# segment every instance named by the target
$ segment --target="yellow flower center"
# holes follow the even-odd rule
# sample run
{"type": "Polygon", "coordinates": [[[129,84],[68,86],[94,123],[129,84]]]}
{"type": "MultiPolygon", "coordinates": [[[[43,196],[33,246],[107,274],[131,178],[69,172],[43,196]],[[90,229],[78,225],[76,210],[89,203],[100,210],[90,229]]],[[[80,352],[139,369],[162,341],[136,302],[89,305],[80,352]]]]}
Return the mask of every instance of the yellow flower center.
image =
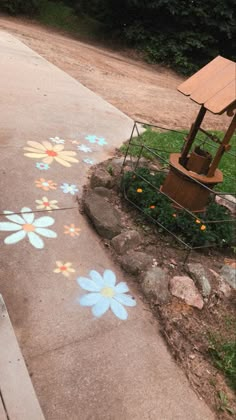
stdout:
{"type": "Polygon", "coordinates": [[[35,228],[32,224],[24,224],[23,226],[23,230],[27,232],[32,232],[36,229],[35,228]]]}
{"type": "Polygon", "coordinates": [[[102,296],[106,297],[111,298],[115,295],[114,290],[110,287],[106,287],[102,289],[101,292],[102,296]]]}

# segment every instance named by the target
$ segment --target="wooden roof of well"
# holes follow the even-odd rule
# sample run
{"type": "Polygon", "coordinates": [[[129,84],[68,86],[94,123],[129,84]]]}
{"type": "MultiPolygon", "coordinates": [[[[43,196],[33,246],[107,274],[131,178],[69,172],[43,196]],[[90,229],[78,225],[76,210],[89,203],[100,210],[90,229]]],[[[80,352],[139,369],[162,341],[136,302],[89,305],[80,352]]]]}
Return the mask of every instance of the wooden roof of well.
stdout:
{"type": "Polygon", "coordinates": [[[236,105],[236,63],[217,55],[217,57],[184,82],[177,89],[182,93],[189,96],[192,100],[201,105],[202,105],[211,112],[215,114],[221,114],[234,104],[236,105]]]}

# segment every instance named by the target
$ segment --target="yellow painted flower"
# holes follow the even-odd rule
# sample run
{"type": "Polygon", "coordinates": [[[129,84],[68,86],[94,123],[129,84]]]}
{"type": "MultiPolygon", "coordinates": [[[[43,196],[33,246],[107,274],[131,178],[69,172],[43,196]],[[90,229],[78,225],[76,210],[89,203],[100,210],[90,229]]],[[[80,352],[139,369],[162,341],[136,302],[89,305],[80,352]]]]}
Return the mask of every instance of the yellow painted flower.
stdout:
{"type": "Polygon", "coordinates": [[[64,230],[65,228],[64,234],[68,234],[72,237],[79,236],[81,230],[80,228],[76,228],[74,224],[72,224],[68,226],[66,225],[64,225],[64,230]]]}
{"type": "Polygon", "coordinates": [[[142,193],[144,191],[140,188],[139,187],[136,191],[139,193],[142,193]]]}
{"type": "Polygon", "coordinates": [[[195,222],[198,224],[200,224],[202,222],[198,219],[197,218],[195,222]]]}
{"type": "Polygon", "coordinates": [[[36,204],[39,204],[35,207],[39,210],[46,210],[50,211],[54,209],[58,209],[59,208],[56,204],[59,202],[56,200],[48,200],[48,198],[44,196],[41,200],[35,200],[36,204]]]}
{"type": "Polygon", "coordinates": [[[155,205],[151,205],[150,208],[151,209],[155,209],[156,206],[155,205]]]}
{"type": "Polygon", "coordinates": [[[204,225],[202,225],[200,229],[203,231],[206,230],[206,226],[204,225]]]}
{"type": "Polygon", "coordinates": [[[55,183],[51,180],[45,180],[44,178],[40,178],[40,179],[35,181],[36,187],[39,188],[43,189],[44,191],[55,190],[57,185],[56,183],[55,183]]]}
{"type": "Polygon", "coordinates": [[[76,271],[72,268],[71,267],[72,263],[68,262],[67,263],[63,263],[60,261],[56,261],[57,268],[53,270],[55,274],[56,273],[60,273],[66,277],[69,277],[71,273],[73,273],[76,271]]]}
{"type": "Polygon", "coordinates": [[[66,167],[70,167],[72,163],[78,163],[78,160],[73,156],[76,156],[76,152],[72,151],[64,151],[64,144],[57,144],[55,145],[47,141],[43,141],[42,144],[38,142],[32,141],[27,142],[30,147],[26,147],[23,149],[30,153],[23,154],[28,157],[38,159],[42,158],[42,161],[47,164],[51,164],[54,160],[66,167]]]}

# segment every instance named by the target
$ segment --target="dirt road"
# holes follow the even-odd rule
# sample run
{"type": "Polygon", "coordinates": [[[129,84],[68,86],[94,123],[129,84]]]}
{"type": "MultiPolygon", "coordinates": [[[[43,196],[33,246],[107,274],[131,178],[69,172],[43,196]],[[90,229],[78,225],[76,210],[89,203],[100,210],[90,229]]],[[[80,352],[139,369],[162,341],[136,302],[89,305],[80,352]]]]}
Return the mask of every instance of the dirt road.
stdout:
{"type": "MultiPolygon", "coordinates": [[[[183,79],[172,71],[161,66],[147,64],[141,61],[129,58],[129,52],[119,53],[106,49],[81,42],[52,29],[24,20],[4,17],[0,17],[0,28],[16,36],[27,45],[51,62],[66,72],[103,98],[134,119],[172,127],[188,128],[197,113],[198,106],[182,95],[176,89],[183,79]]],[[[226,127],[228,118],[210,115],[205,119],[205,127],[213,129],[221,129],[226,127]]]]}

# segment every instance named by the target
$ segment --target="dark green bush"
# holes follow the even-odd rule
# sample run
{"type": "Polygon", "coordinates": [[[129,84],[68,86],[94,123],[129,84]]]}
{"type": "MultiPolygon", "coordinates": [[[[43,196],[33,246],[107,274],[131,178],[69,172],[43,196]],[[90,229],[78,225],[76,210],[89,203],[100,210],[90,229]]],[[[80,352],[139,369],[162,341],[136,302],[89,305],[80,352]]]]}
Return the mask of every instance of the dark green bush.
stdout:
{"type": "Polygon", "coordinates": [[[227,209],[213,202],[209,203],[207,208],[205,214],[196,214],[193,216],[184,210],[178,210],[174,208],[170,199],[154,189],[155,186],[158,190],[163,183],[165,176],[159,173],[154,174],[147,168],[138,168],[135,172],[125,172],[122,182],[122,189],[125,190],[128,199],[142,210],[145,215],[161,224],[165,228],[175,234],[185,242],[194,247],[209,245],[215,245],[222,247],[232,245],[233,237],[232,223],[224,221],[227,220],[232,220],[230,213],[227,209]],[[211,223],[211,221],[221,221],[216,223],[211,223]]]}
{"type": "Polygon", "coordinates": [[[0,6],[0,10],[5,11],[8,13],[13,15],[24,14],[31,16],[37,13],[39,9],[40,5],[40,0],[1,0],[0,6]]]}

